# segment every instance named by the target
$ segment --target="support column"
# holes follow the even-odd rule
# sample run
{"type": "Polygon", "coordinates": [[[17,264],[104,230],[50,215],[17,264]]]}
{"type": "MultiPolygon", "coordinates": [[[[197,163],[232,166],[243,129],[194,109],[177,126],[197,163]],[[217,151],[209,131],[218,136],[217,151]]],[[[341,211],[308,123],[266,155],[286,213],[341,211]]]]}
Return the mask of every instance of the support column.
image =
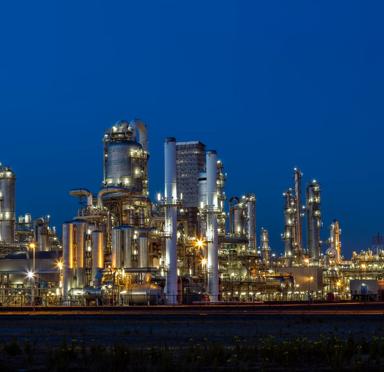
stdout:
{"type": "Polygon", "coordinates": [[[219,298],[219,284],[218,261],[218,239],[217,218],[216,213],[218,205],[217,204],[217,155],[216,151],[208,151],[206,155],[207,181],[207,230],[208,252],[207,262],[208,278],[208,293],[212,302],[217,302],[219,298]]]}
{"type": "Polygon", "coordinates": [[[177,304],[177,196],[176,173],[176,139],[172,137],[166,139],[164,147],[165,153],[165,203],[166,207],[165,214],[166,251],[166,257],[165,261],[166,267],[166,298],[168,304],[177,304]]]}

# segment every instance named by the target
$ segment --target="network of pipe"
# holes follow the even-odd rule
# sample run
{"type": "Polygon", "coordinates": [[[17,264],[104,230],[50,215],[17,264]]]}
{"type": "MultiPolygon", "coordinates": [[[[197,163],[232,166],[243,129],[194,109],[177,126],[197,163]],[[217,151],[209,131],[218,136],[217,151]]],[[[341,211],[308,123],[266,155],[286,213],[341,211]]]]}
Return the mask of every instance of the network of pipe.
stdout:
{"type": "Polygon", "coordinates": [[[75,218],[63,224],[61,241],[57,238],[56,229],[51,227],[49,216],[33,220],[30,214],[15,218],[15,174],[10,168],[2,166],[0,170],[0,285],[7,290],[0,293],[2,303],[13,297],[20,303],[31,303],[44,294],[46,303],[75,304],[126,305],[214,303],[226,301],[295,300],[309,296],[309,290],[319,297],[324,297],[324,291],[333,291],[343,273],[341,246],[341,231],[338,221],[332,222],[327,250],[323,253],[321,236],[320,185],[316,180],[309,183],[306,190],[306,204],[302,205],[302,173],[296,168],[294,172],[294,187],[284,193],[284,231],[282,235],[285,251],[281,256],[271,252],[268,229],[261,228],[259,246],[256,237],[256,197],[252,193],[227,199],[225,192],[227,176],[216,151],[206,150],[205,145],[198,141],[178,142],[172,137],[166,138],[164,144],[164,190],[152,201],[149,194],[148,173],[149,152],[146,126],[141,120],[120,121],[107,130],[103,138],[103,176],[101,189],[96,194],[85,188],[72,189],[69,194],[78,199],[80,206],[75,218]],[[308,227],[303,230],[303,218],[306,213],[308,227]],[[316,277],[317,283],[304,290],[316,277]],[[307,245],[304,249],[303,236],[307,237],[307,245]]]}
{"type": "Polygon", "coordinates": [[[147,129],[143,122],[136,120],[131,122],[120,121],[104,134],[104,160],[102,188],[95,197],[88,189],[72,190],[70,194],[84,201],[77,217],[63,225],[63,297],[73,299],[77,296],[92,298],[109,297],[113,303],[126,304],[139,302],[176,304],[205,301],[214,302],[240,297],[245,283],[252,289],[247,291],[247,298],[257,295],[257,288],[263,287],[266,293],[278,293],[282,286],[290,288],[293,281],[291,276],[276,270],[277,266],[300,266],[307,260],[319,264],[321,259],[320,246],[321,215],[320,210],[320,188],[316,180],[307,187],[308,210],[308,249],[304,253],[302,241],[301,172],[295,169],[295,191],[289,190],[285,195],[286,202],[285,215],[286,223],[283,238],[285,245],[285,254],[283,258],[271,254],[268,230],[261,229],[260,247],[256,244],[256,197],[252,194],[229,198],[229,214],[225,208],[226,197],[224,192],[226,178],[223,165],[215,151],[206,151],[201,142],[178,142],[172,136],[166,139],[164,145],[164,192],[158,194],[156,202],[149,199],[147,129]]]}
{"type": "Polygon", "coordinates": [[[96,196],[86,189],[71,190],[70,195],[79,198],[82,204],[77,217],[63,225],[63,300],[78,296],[103,297],[103,292],[114,291],[112,295],[114,303],[122,304],[140,301],[141,294],[143,302],[175,304],[191,300],[216,302],[220,301],[219,246],[227,242],[246,243],[247,253],[256,255],[256,200],[254,195],[248,195],[231,207],[231,233],[226,233],[226,220],[223,166],[215,151],[204,151],[204,164],[190,186],[198,195],[197,205],[190,207],[185,206],[182,193],[178,188],[178,172],[187,172],[182,163],[177,163],[177,143],[175,138],[166,138],[164,145],[164,193],[159,193],[156,202],[150,201],[148,186],[148,162],[149,158],[146,126],[139,119],[131,122],[120,121],[104,134],[104,159],[102,187],[96,196]]]}

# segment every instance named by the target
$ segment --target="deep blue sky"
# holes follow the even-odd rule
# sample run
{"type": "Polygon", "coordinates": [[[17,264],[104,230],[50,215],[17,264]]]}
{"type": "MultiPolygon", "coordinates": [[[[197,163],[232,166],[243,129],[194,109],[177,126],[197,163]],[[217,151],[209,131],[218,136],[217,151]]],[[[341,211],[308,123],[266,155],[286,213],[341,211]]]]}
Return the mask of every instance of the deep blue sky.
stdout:
{"type": "Polygon", "coordinates": [[[10,1],[0,7],[0,124],[0,161],[15,168],[18,178],[17,212],[31,211],[35,215],[50,213],[57,226],[75,214],[77,205],[67,194],[70,188],[82,186],[97,190],[102,178],[102,138],[104,130],[119,119],[139,117],[148,123],[151,155],[150,184],[152,194],[163,189],[163,138],[170,135],[182,140],[201,140],[218,150],[228,173],[227,195],[256,192],[258,199],[258,224],[270,229],[274,249],[281,249],[280,233],[282,229],[282,192],[290,185],[292,167],[301,166],[307,180],[315,177],[321,182],[323,190],[324,238],[328,233],[328,226],[334,218],[340,219],[343,229],[344,250],[348,252],[367,247],[373,234],[384,230],[382,212],[384,205],[383,135],[384,69],[384,34],[382,1],[163,1],[10,1]]]}

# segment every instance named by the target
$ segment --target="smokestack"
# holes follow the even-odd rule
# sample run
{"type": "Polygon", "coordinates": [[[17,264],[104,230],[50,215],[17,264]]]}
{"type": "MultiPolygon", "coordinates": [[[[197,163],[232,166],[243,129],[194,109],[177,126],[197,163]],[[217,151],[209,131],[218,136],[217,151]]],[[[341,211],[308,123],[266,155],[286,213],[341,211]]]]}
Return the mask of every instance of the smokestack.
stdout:
{"type": "Polygon", "coordinates": [[[166,139],[164,144],[165,156],[165,206],[166,204],[165,219],[166,245],[166,268],[167,272],[166,283],[166,296],[168,304],[177,304],[177,194],[176,171],[176,139],[172,137],[166,139]]]}
{"type": "Polygon", "coordinates": [[[217,155],[216,151],[208,151],[206,155],[207,181],[207,230],[208,252],[208,262],[207,266],[208,272],[208,291],[211,301],[218,302],[219,292],[218,257],[218,237],[217,218],[216,213],[218,205],[217,204],[217,155]]]}

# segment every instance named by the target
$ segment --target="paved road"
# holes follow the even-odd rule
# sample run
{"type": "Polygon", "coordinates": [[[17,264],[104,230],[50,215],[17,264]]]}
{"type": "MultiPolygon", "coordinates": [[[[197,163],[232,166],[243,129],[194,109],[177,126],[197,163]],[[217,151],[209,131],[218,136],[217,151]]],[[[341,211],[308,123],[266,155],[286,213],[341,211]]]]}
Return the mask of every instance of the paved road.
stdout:
{"type": "Polygon", "coordinates": [[[50,315],[71,316],[79,315],[80,316],[141,316],[151,315],[164,316],[177,316],[181,317],[190,316],[216,316],[220,315],[229,316],[240,316],[249,317],[265,315],[299,315],[314,316],[325,315],[329,316],[334,315],[347,315],[351,316],[366,315],[384,315],[384,303],[375,302],[373,303],[333,303],[311,304],[296,303],[282,304],[249,304],[227,305],[204,305],[182,306],[155,306],[147,307],[143,306],[117,307],[40,307],[31,308],[29,307],[17,308],[0,308],[0,317],[9,316],[46,316],[50,315]]]}
{"type": "Polygon", "coordinates": [[[89,308],[57,309],[37,309],[33,311],[10,311],[4,308],[0,313],[0,343],[15,339],[22,343],[28,341],[40,348],[51,346],[58,346],[65,342],[112,345],[118,343],[128,344],[136,347],[160,345],[176,346],[208,342],[218,342],[232,344],[240,339],[255,343],[264,337],[288,338],[305,337],[314,339],[322,335],[336,335],[340,337],[384,337],[384,325],[383,320],[384,304],[350,304],[298,305],[216,306],[130,308],[96,309],[89,308]]]}

